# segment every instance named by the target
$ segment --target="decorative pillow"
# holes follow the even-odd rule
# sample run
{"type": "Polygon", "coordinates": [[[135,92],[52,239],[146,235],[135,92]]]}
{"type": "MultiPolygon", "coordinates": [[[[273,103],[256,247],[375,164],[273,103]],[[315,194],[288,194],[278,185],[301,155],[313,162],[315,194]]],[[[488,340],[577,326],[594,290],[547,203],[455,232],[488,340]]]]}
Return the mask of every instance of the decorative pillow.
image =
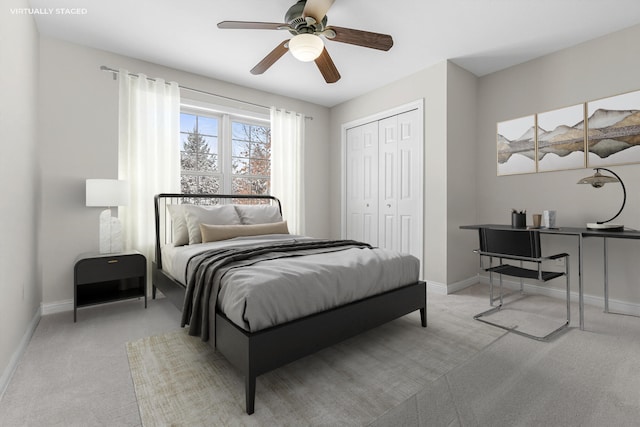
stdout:
{"type": "Polygon", "coordinates": [[[231,225],[240,225],[241,221],[233,205],[225,205],[205,207],[194,205],[185,205],[184,209],[189,238],[189,244],[196,244],[202,242],[200,228],[200,224],[231,225]]]}
{"type": "Polygon", "coordinates": [[[172,242],[174,246],[178,246],[187,245],[189,242],[189,237],[187,225],[184,212],[184,208],[186,205],[172,204],[166,206],[167,207],[172,223],[172,242]]]}
{"type": "Polygon", "coordinates": [[[273,223],[284,221],[279,211],[278,206],[266,205],[234,205],[241,219],[241,223],[245,225],[273,223]]]}
{"type": "Polygon", "coordinates": [[[282,222],[246,225],[222,225],[200,224],[203,243],[230,239],[235,237],[264,235],[269,234],[289,234],[289,233],[286,221],[282,221],[282,222]]]}

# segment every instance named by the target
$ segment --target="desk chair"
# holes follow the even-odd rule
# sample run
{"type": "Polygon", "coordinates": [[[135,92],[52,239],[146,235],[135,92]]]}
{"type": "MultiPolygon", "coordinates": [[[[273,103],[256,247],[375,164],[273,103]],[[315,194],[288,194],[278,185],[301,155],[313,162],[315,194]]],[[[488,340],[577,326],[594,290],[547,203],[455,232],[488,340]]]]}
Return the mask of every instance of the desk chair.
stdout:
{"type": "Polygon", "coordinates": [[[490,305],[493,306],[495,301],[499,299],[499,305],[474,316],[474,319],[509,331],[523,336],[541,341],[547,341],[557,333],[568,327],[570,320],[570,291],[569,268],[569,255],[564,253],[543,257],[541,254],[540,235],[538,231],[515,229],[511,230],[480,228],[479,233],[480,249],[475,251],[480,255],[480,267],[489,272],[490,290],[490,305]],[[543,337],[526,333],[513,327],[508,327],[489,321],[485,317],[500,310],[503,305],[503,297],[508,296],[503,294],[503,275],[520,278],[520,291],[523,287],[523,279],[532,279],[545,282],[564,276],[566,283],[566,302],[567,310],[566,323],[543,337]],[[563,272],[541,270],[543,261],[564,258],[565,271],[563,272]],[[493,298],[493,279],[496,272],[499,276],[499,297],[493,298]],[[505,260],[519,262],[519,265],[504,262],[505,260]],[[485,268],[483,260],[489,259],[489,265],[485,268]],[[535,268],[524,268],[525,261],[528,267],[535,263],[535,268]],[[498,258],[499,264],[493,265],[493,258],[498,258]]]}

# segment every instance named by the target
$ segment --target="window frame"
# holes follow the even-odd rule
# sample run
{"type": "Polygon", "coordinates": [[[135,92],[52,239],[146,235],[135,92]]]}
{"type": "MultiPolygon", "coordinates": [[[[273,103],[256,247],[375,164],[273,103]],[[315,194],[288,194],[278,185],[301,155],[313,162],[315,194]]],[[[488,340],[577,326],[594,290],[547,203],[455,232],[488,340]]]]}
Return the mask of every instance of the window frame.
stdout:
{"type": "Polygon", "coordinates": [[[194,100],[182,99],[180,105],[180,113],[218,119],[218,167],[218,172],[195,171],[183,171],[180,166],[180,175],[209,176],[217,177],[220,181],[219,194],[233,194],[233,179],[239,177],[254,179],[264,179],[265,175],[241,174],[234,174],[232,164],[233,152],[232,148],[233,140],[232,123],[237,122],[260,126],[266,126],[271,128],[270,115],[251,111],[237,109],[230,107],[225,107],[194,100]]]}

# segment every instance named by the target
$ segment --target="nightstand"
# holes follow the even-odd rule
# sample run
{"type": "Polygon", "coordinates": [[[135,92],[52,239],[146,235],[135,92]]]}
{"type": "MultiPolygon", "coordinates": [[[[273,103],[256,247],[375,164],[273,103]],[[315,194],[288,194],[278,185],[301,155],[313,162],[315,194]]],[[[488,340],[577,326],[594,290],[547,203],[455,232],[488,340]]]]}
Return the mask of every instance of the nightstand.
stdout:
{"type": "Polygon", "coordinates": [[[114,301],[144,297],[145,307],[147,307],[146,276],[147,266],[145,257],[137,251],[108,254],[89,253],[80,255],[76,260],[74,268],[74,323],[77,318],[77,308],[114,301]]]}

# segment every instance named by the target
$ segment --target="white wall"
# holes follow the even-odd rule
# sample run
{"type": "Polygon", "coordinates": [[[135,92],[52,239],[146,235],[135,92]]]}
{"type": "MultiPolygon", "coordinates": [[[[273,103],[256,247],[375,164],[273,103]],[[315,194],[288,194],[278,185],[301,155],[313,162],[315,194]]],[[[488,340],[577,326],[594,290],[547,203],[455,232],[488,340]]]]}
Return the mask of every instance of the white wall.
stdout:
{"type": "MultiPolygon", "coordinates": [[[[545,209],[557,209],[559,226],[582,226],[586,223],[611,217],[620,206],[622,193],[618,185],[608,185],[598,190],[586,185],[575,185],[578,180],[593,173],[591,169],[584,169],[512,176],[496,177],[496,123],[506,120],[640,89],[639,73],[640,65],[640,25],[478,79],[477,186],[478,223],[509,223],[511,208],[526,209],[528,213],[539,212],[545,209]]],[[[611,298],[640,304],[640,287],[638,283],[640,265],[637,261],[640,250],[640,241],[609,240],[611,298]]],[[[640,230],[640,164],[611,167],[624,180],[628,193],[627,206],[617,221],[640,230]]],[[[585,293],[602,298],[602,239],[585,239],[585,293]]],[[[577,292],[577,243],[574,237],[545,238],[550,248],[569,252],[573,257],[572,290],[577,292]]]]}
{"type": "MultiPolygon", "coordinates": [[[[181,85],[269,106],[274,105],[313,116],[313,120],[307,121],[306,171],[307,222],[309,234],[323,238],[330,234],[328,217],[329,195],[327,174],[329,158],[327,149],[329,112],[326,107],[245,88],[129,58],[48,38],[40,38],[40,96],[42,176],[42,207],[39,246],[41,252],[43,301],[46,308],[55,312],[57,303],[62,303],[60,308],[67,309],[73,296],[73,267],[75,258],[81,253],[98,250],[98,208],[85,208],[84,183],[86,178],[117,178],[118,110],[118,82],[113,80],[111,74],[98,70],[101,65],[132,71],[176,81],[181,85]]],[[[224,103],[218,98],[211,98],[212,103],[224,103]]],[[[182,93],[192,98],[192,92],[182,93]]],[[[236,103],[233,107],[244,107],[236,103]]]]}
{"type": "Polygon", "coordinates": [[[27,0],[12,0],[5,4],[0,16],[0,85],[0,190],[2,207],[0,211],[0,270],[0,311],[3,319],[0,323],[0,392],[1,396],[19,356],[39,318],[39,306],[41,295],[37,273],[39,268],[37,245],[38,178],[37,91],[38,51],[38,36],[32,17],[28,15],[10,15],[10,8],[28,8],[27,0]]]}

